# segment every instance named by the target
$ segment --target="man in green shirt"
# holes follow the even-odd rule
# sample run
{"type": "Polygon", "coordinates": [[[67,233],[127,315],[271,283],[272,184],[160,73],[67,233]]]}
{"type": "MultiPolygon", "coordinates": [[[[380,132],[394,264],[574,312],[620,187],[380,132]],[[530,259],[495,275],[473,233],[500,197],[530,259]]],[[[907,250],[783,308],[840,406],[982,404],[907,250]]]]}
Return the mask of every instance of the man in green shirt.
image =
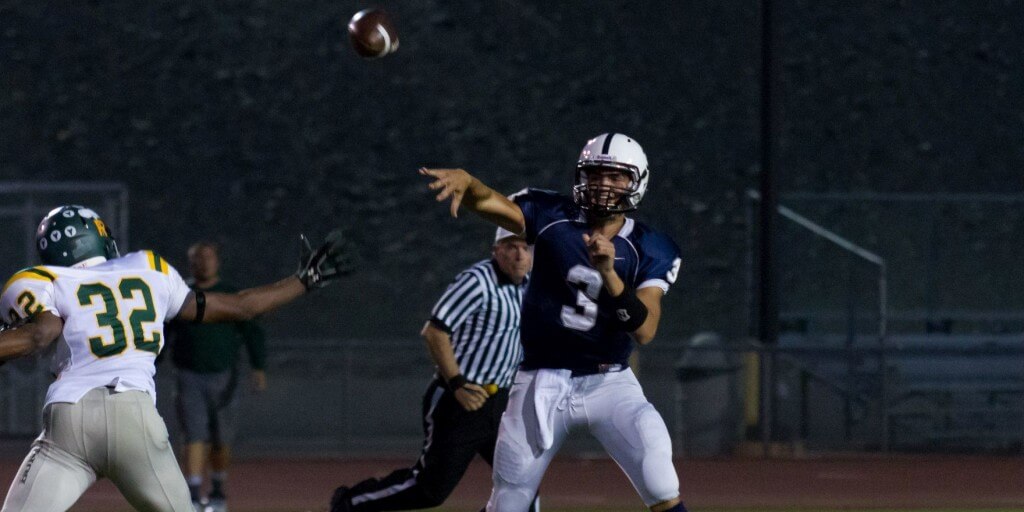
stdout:
{"type": "MultiPolygon", "coordinates": [[[[177,408],[185,443],[185,471],[193,503],[198,510],[203,510],[200,498],[204,470],[208,459],[212,488],[208,498],[208,509],[217,512],[226,511],[224,486],[230,458],[230,446],[235,430],[239,348],[245,344],[249,358],[253,388],[258,391],[266,389],[267,383],[265,371],[266,353],[264,332],[256,322],[174,325],[172,360],[177,370],[177,408]]],[[[221,280],[219,274],[220,263],[217,243],[199,242],[189,247],[188,254],[191,277],[189,284],[193,289],[208,292],[236,292],[237,288],[221,280]]]]}

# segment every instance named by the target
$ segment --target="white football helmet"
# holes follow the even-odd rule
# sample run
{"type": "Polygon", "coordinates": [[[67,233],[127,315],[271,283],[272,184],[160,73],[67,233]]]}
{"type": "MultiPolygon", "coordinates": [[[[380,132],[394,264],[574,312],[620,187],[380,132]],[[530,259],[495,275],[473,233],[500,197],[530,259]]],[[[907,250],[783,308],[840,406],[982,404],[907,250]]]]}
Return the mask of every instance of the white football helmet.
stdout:
{"type": "Polygon", "coordinates": [[[648,160],[641,146],[633,139],[621,133],[604,133],[588,141],[582,150],[577,163],[575,182],[573,189],[573,200],[583,210],[601,215],[617,214],[636,210],[648,187],[649,175],[648,160]],[[616,169],[626,172],[630,177],[630,185],[626,188],[618,188],[588,183],[588,172],[594,169],[616,169]]]}

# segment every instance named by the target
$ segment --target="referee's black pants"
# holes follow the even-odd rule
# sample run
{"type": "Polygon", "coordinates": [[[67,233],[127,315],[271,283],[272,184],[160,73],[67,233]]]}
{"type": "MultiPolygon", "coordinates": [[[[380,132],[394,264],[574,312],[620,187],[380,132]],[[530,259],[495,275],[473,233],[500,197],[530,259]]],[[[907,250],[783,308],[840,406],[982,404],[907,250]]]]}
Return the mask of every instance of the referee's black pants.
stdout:
{"type": "MultiPolygon", "coordinates": [[[[427,388],[423,401],[423,424],[425,439],[420,458],[412,467],[395,470],[384,478],[370,478],[351,487],[346,496],[351,505],[351,510],[360,512],[421,509],[439,506],[445,501],[458,484],[475,455],[480,455],[488,464],[492,465],[500,420],[508,401],[509,389],[501,389],[476,411],[466,411],[436,378],[427,388]]],[[[531,510],[538,508],[535,502],[531,510]]]]}

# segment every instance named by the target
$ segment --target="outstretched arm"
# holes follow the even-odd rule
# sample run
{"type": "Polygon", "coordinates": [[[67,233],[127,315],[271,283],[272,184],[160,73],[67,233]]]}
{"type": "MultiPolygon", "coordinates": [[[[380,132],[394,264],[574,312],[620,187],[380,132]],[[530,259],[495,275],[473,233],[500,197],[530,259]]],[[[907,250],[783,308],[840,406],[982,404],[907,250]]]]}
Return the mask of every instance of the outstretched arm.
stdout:
{"type": "Polygon", "coordinates": [[[436,198],[439,202],[451,198],[451,216],[456,217],[460,205],[465,205],[467,209],[471,210],[490,222],[517,234],[523,233],[526,228],[525,219],[521,208],[515,203],[486,185],[462,169],[433,169],[421,168],[419,171],[421,175],[432,177],[434,181],[430,183],[429,188],[439,192],[436,198]]]}
{"type": "Polygon", "coordinates": [[[35,315],[29,322],[0,332],[0,363],[12,359],[24,356],[47,347],[61,335],[64,323],[62,319],[48,311],[44,311],[35,315]]]}
{"type": "MultiPolygon", "coordinates": [[[[297,276],[292,276],[270,284],[244,290],[237,293],[205,293],[205,310],[200,320],[204,323],[211,323],[250,320],[264,313],[268,312],[292,301],[307,292],[306,288],[297,276]]],[[[189,294],[176,318],[187,321],[194,321],[198,318],[199,308],[196,292],[189,294]]]]}
{"type": "Polygon", "coordinates": [[[325,286],[339,277],[350,274],[354,269],[353,247],[340,230],[334,230],[327,236],[324,244],[314,252],[303,237],[306,249],[300,259],[300,266],[296,274],[273,283],[240,291],[232,294],[195,292],[189,293],[175,318],[187,321],[211,323],[250,320],[294,300],[311,289],[325,286]]]}

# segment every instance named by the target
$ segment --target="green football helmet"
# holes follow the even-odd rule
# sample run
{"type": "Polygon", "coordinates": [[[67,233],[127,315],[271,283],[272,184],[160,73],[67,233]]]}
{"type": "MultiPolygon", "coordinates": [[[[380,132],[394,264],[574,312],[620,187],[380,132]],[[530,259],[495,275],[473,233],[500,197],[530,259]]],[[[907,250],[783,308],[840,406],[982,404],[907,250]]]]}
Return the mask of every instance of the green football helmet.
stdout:
{"type": "Polygon", "coordinates": [[[109,229],[96,212],[88,208],[77,205],[64,205],[51,210],[39,224],[36,234],[36,247],[43,264],[69,267],[94,257],[104,257],[108,260],[119,257],[116,242],[109,229]]]}

